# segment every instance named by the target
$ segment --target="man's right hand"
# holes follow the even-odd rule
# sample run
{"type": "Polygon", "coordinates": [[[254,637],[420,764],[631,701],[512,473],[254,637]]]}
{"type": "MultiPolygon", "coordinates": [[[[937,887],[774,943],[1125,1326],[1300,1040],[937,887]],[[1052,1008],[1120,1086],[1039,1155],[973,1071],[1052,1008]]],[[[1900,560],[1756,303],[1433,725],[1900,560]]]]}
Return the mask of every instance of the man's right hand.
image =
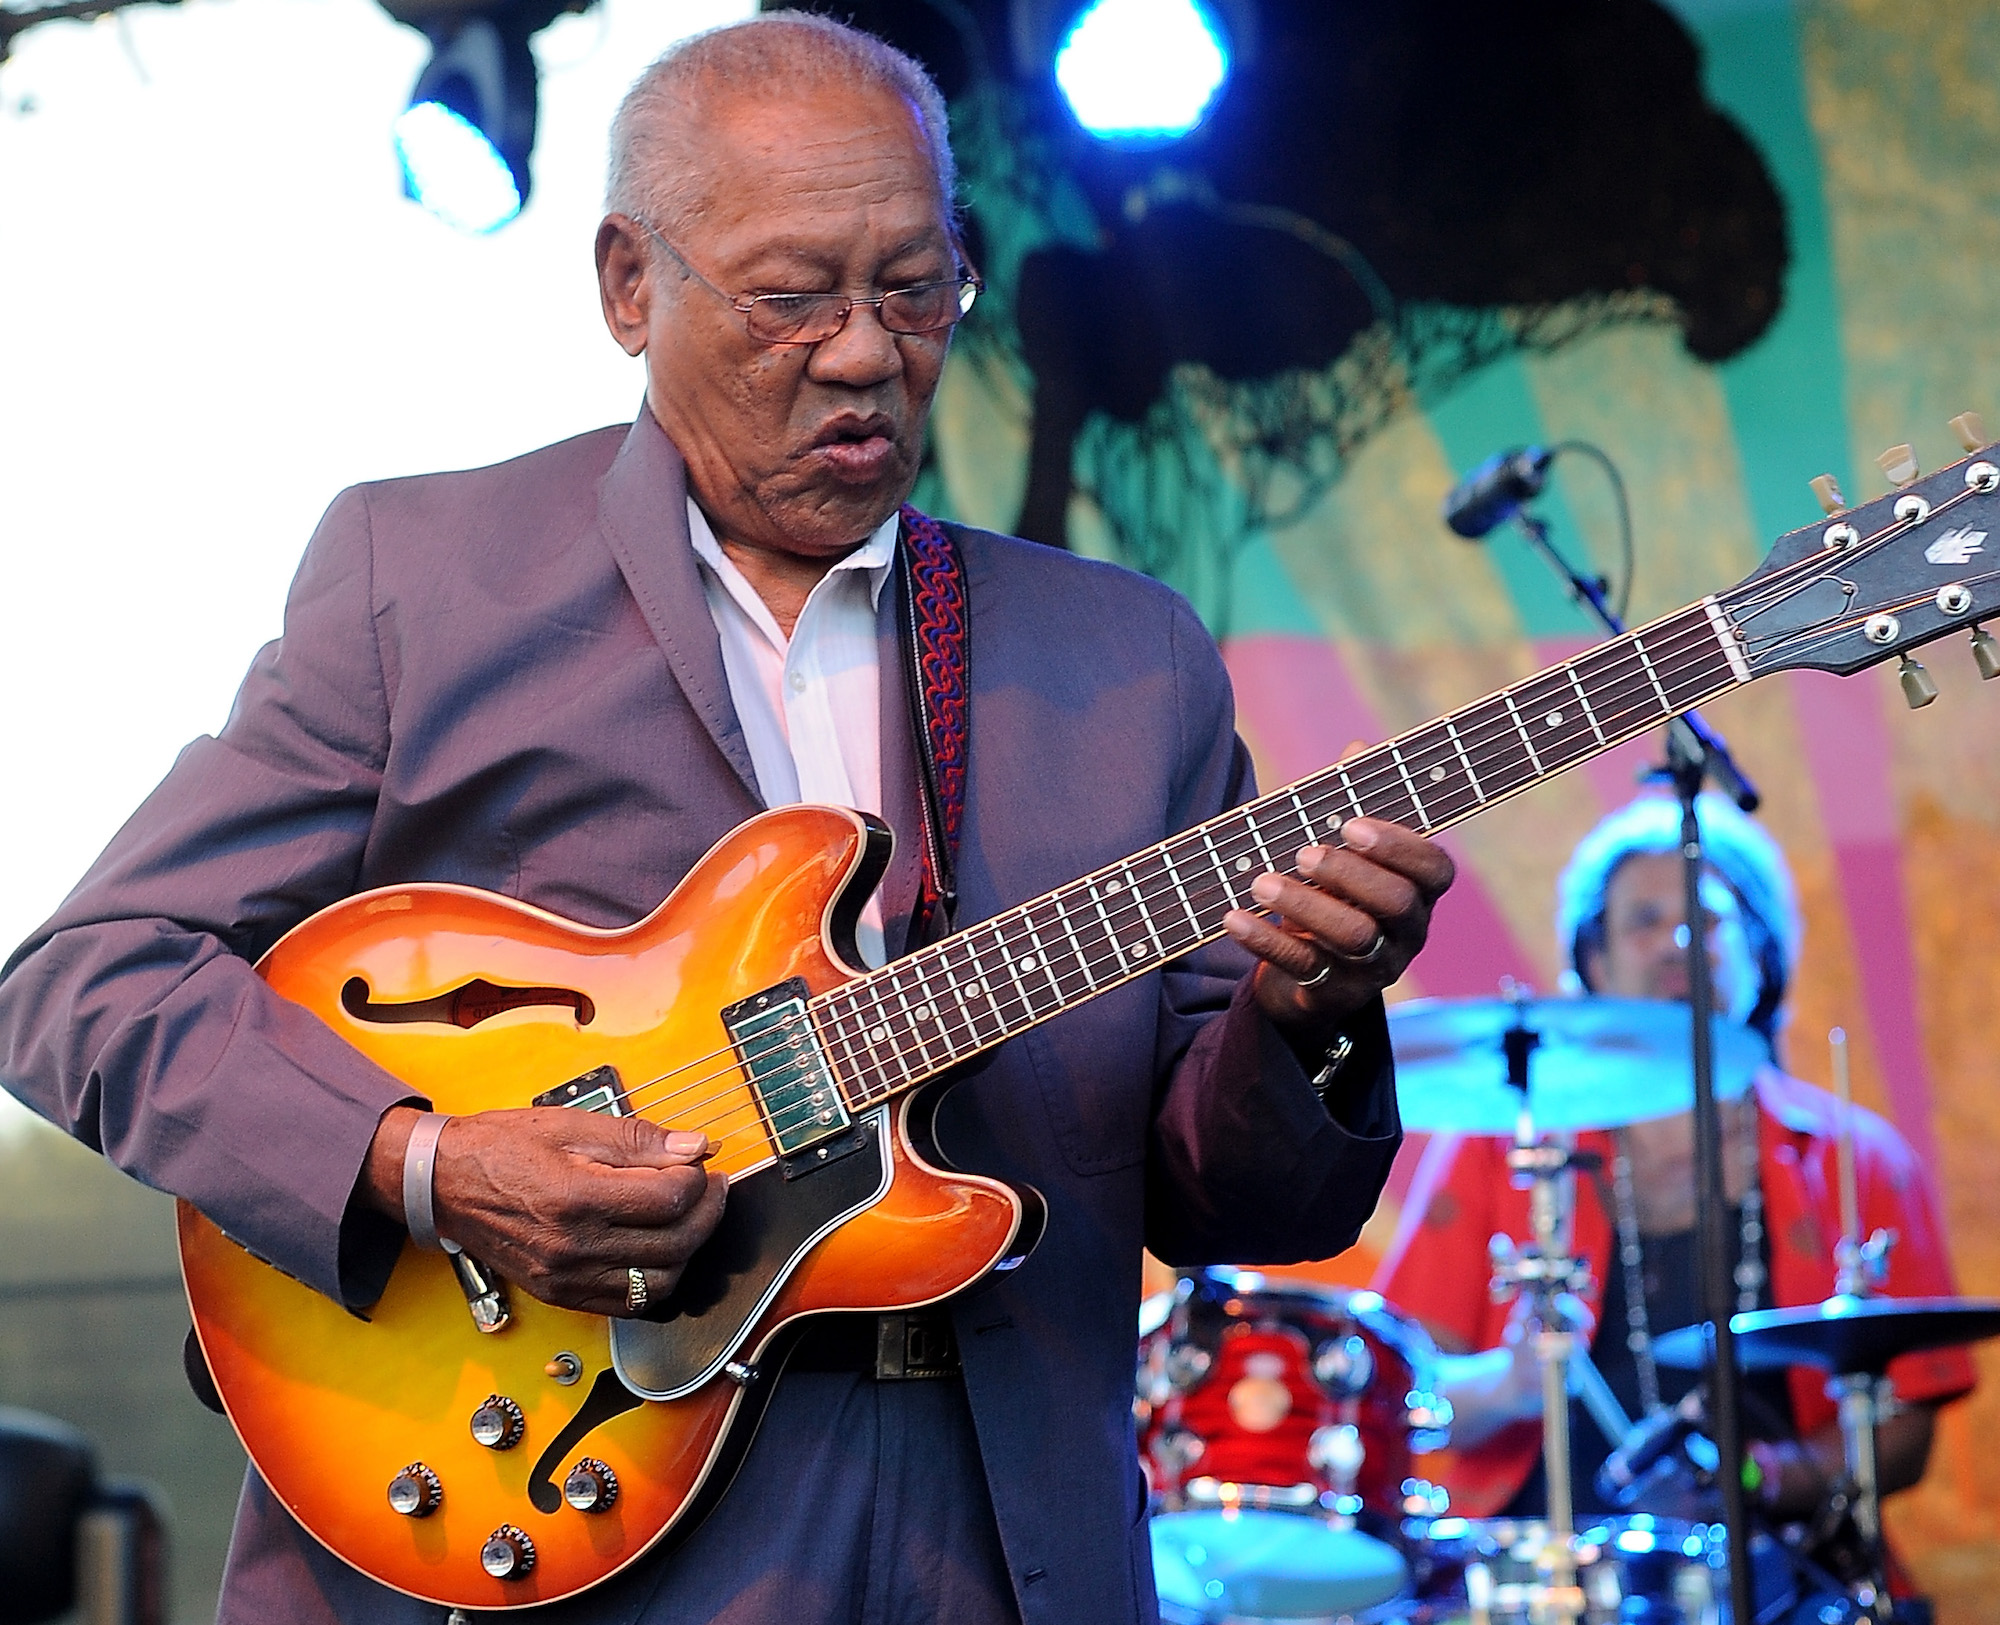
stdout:
{"type": "MultiPolygon", "coordinates": [[[[433,1181],[437,1230],[508,1281],[551,1305],[606,1315],[626,1315],[630,1268],[644,1270],[650,1303],[658,1304],[671,1292],[689,1258],[720,1222],[726,1194],[726,1177],[703,1166],[713,1147],[700,1132],[672,1130],[638,1117],[613,1117],[563,1106],[490,1111],[451,1119],[438,1143],[433,1181]]],[[[398,1106],[383,1115],[370,1149],[363,1180],[371,1205],[401,1223],[403,1160],[417,1110],[398,1106]]]]}

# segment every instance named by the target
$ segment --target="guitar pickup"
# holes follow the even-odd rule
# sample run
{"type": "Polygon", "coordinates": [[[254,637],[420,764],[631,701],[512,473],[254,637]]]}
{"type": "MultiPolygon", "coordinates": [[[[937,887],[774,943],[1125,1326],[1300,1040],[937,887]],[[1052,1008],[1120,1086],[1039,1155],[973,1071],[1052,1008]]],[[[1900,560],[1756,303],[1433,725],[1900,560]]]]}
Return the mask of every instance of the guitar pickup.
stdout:
{"type": "Polygon", "coordinates": [[[826,1063],[806,1007],[808,991],[803,979],[795,977],[724,1009],[721,1014],[781,1158],[833,1139],[848,1129],[851,1122],[839,1090],[826,1063]]]}
{"type": "Polygon", "coordinates": [[[532,1098],[531,1104],[537,1106],[565,1106],[602,1112],[614,1116],[630,1115],[630,1109],[619,1074],[614,1067],[605,1064],[532,1098]]]}

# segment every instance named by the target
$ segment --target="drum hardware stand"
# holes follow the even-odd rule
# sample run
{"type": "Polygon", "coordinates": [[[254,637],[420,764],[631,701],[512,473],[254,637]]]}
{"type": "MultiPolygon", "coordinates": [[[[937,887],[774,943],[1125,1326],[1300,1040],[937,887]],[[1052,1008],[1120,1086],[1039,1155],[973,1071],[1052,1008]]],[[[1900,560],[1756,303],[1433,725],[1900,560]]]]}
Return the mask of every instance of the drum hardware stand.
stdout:
{"type": "MultiPolygon", "coordinates": [[[[1517,1186],[1526,1184],[1530,1192],[1531,1241],[1520,1247],[1497,1235],[1492,1243],[1493,1291],[1498,1299],[1520,1290],[1529,1294],[1538,1326],[1534,1346],[1541,1377],[1543,1434],[1549,1533],[1537,1563],[1546,1578],[1530,1609],[1533,1625],[1573,1625],[1585,1615],[1585,1598],[1578,1578],[1569,1428],[1570,1365],[1579,1348],[1558,1304],[1560,1297],[1588,1290],[1588,1266],[1572,1254],[1574,1170],[1591,1167],[1597,1159],[1535,1134],[1529,1091],[1530,1058],[1541,1039],[1522,1022],[1502,1034],[1510,1083],[1521,1091],[1522,1105],[1507,1162],[1517,1186]]],[[[1508,988],[1509,997],[1525,998],[1526,990],[1515,985],[1508,988]]]]}
{"type": "MultiPolygon", "coordinates": [[[[1896,1402],[1888,1380],[1861,1373],[1838,1373],[1828,1379],[1827,1394],[1838,1406],[1846,1474],[1852,1485],[1851,1516],[1862,1540],[1868,1569],[1866,1577],[1853,1588],[1856,1600],[1871,1619],[1888,1620],[1892,1606],[1885,1587],[1886,1565],[1882,1537],[1876,1429],[1895,1413],[1896,1402]]],[[[1846,1034],[1837,1027],[1829,1033],[1832,1070],[1839,1107],[1837,1147],[1842,1233],[1835,1247],[1836,1296],[1867,1298],[1888,1278],[1888,1253],[1898,1239],[1894,1230],[1878,1228],[1862,1241],[1854,1147],[1852,1090],[1846,1034]]]]}
{"type": "MultiPolygon", "coordinates": [[[[1747,1507],[1744,1494],[1739,1382],[1730,1317],[1733,1311],[1733,1273],[1721,1220],[1726,1212],[1719,1113],[1715,1099],[1711,1025],[1714,1001],[1707,951],[1706,917],[1700,894],[1704,864],[1696,802],[1703,780],[1711,777],[1748,814],[1760,804],[1760,793],[1732,759],[1725,742],[1692,709],[1666,724],[1666,766],[1657,776],[1671,784],[1682,807],[1681,853],[1684,861],[1690,1008],[1692,1017],[1698,1248],[1703,1267],[1703,1298],[1713,1333],[1710,1385],[1714,1439],[1720,1457],[1718,1472],[1728,1544],[1732,1618],[1740,1623],[1754,1619],[1747,1507]]],[[[1512,516],[1538,553],[1562,578],[1575,601],[1615,635],[1627,630],[1607,600],[1601,580],[1576,571],[1551,544],[1546,521],[1522,508],[1512,516]]]]}

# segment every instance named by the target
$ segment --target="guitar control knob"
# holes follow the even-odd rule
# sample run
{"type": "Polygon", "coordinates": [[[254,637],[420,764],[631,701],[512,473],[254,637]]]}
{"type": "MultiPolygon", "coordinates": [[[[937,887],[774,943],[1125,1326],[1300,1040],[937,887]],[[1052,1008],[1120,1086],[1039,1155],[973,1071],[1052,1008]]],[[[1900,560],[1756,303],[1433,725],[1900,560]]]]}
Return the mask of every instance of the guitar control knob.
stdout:
{"type": "Polygon", "coordinates": [[[509,1450],[519,1443],[525,1433],[525,1416],[519,1404],[510,1398],[496,1394],[491,1396],[476,1409],[470,1420],[470,1430],[475,1442],[496,1451],[509,1450]]]}
{"type": "Polygon", "coordinates": [[[387,1498],[392,1509],[398,1514],[412,1518],[424,1518],[437,1510],[442,1500],[442,1486],[437,1474],[422,1462],[415,1462],[403,1468],[388,1485],[387,1498]]]}
{"type": "Polygon", "coordinates": [[[581,1512],[594,1514],[609,1510],[618,1497],[619,1487],[615,1473],[608,1464],[595,1457],[583,1457],[573,1466],[562,1485],[563,1497],[569,1506],[581,1512]]]}
{"type": "Polygon", "coordinates": [[[479,1563],[486,1573],[498,1580],[516,1580],[524,1578],[534,1569],[537,1554],[532,1540],[524,1530],[512,1524],[503,1524],[488,1537],[481,1550],[479,1563]]]}

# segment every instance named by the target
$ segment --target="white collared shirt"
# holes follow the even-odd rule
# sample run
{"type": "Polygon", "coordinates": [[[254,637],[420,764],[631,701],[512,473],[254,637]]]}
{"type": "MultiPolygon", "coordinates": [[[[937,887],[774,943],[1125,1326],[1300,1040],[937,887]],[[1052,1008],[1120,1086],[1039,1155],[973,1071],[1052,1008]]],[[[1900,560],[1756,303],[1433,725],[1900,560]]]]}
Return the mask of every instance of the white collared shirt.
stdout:
{"type": "MultiPolygon", "coordinates": [[[[900,519],[892,514],[858,549],[836,563],[812,589],[788,640],[763,600],[723,550],[692,496],[686,503],[690,538],[700,564],[705,599],[719,636],[726,677],[764,800],[771,807],[804,801],[849,807],[881,815],[880,675],[876,608],[893,560],[900,519]]],[[[883,923],[879,899],[871,897],[856,928],[857,944],[868,966],[884,963],[883,923]]]]}

